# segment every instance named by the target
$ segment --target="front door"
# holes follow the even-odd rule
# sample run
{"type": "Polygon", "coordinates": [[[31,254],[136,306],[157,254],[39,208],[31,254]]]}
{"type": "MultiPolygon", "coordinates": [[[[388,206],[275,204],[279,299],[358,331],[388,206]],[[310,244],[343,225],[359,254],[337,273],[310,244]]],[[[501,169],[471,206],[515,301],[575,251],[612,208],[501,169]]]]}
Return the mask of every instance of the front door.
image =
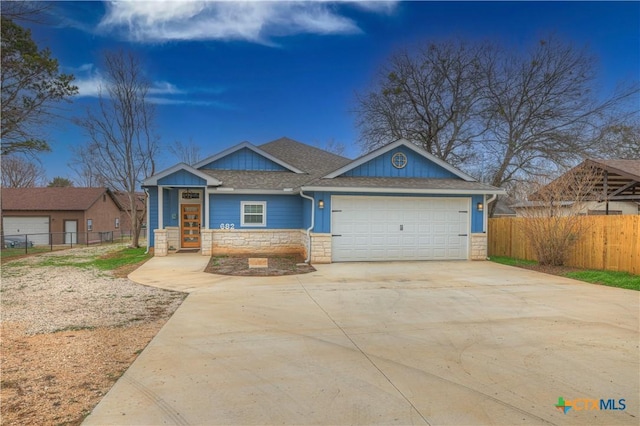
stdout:
{"type": "Polygon", "coordinates": [[[77,244],[77,220],[65,220],[64,223],[65,240],[65,244],[77,244]]]}
{"type": "Polygon", "coordinates": [[[200,235],[201,213],[201,208],[200,204],[181,204],[181,248],[200,248],[200,235]]]}

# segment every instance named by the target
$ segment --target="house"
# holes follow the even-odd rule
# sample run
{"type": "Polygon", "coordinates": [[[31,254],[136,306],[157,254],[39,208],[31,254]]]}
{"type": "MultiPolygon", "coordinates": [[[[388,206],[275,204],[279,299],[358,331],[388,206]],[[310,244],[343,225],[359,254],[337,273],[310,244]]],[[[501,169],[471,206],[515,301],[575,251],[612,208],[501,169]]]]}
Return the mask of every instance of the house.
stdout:
{"type": "Polygon", "coordinates": [[[563,215],[640,215],[640,160],[627,160],[615,159],[611,160],[587,159],[540,190],[530,196],[530,200],[516,203],[511,205],[517,216],[529,216],[536,213],[541,213],[549,209],[549,194],[554,197],[563,197],[554,202],[554,214],[563,215]]]}
{"type": "Polygon", "coordinates": [[[46,187],[41,188],[3,188],[1,197],[3,234],[7,236],[29,234],[28,239],[39,245],[97,242],[106,233],[120,230],[121,208],[111,191],[106,188],[46,187]]]}
{"type": "MultiPolygon", "coordinates": [[[[120,191],[112,191],[117,203],[122,207],[120,223],[120,229],[122,233],[129,235],[131,234],[133,228],[131,225],[131,207],[128,193],[120,191]]],[[[146,215],[145,211],[146,205],[146,194],[143,192],[136,192],[135,202],[136,204],[138,218],[143,220],[142,221],[143,230],[146,225],[146,215]]]]}
{"type": "Polygon", "coordinates": [[[243,142],[191,166],[180,163],[146,179],[143,186],[148,192],[149,245],[154,247],[155,256],[163,256],[173,249],[200,249],[203,255],[253,253],[300,253],[313,263],[353,261],[427,260],[436,259],[485,259],[487,247],[486,232],[486,204],[505,191],[480,182],[405,140],[399,140],[353,160],[286,138],[282,138],[259,146],[243,142]]]}

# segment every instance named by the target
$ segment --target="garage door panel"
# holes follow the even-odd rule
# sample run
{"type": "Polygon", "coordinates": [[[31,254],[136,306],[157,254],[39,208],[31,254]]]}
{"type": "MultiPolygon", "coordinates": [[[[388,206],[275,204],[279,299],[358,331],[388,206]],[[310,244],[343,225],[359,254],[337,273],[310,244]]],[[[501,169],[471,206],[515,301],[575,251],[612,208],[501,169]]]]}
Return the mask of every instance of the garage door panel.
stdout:
{"type": "Polygon", "coordinates": [[[28,235],[28,239],[36,245],[49,245],[49,232],[50,226],[49,221],[49,217],[45,216],[37,217],[19,217],[3,217],[3,231],[6,236],[11,236],[22,237],[26,234],[28,235]]]}
{"type": "Polygon", "coordinates": [[[469,198],[387,197],[379,197],[363,196],[359,197],[333,196],[332,201],[332,208],[340,211],[332,213],[332,233],[343,235],[332,239],[333,261],[461,259],[468,259],[469,220],[469,198]]]}

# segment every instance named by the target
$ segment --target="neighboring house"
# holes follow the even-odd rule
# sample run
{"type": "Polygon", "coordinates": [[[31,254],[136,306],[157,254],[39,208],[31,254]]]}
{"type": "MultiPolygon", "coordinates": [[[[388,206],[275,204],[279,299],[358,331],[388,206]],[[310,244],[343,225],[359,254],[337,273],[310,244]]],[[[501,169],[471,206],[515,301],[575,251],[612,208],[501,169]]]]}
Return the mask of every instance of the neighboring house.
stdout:
{"type": "MultiPolygon", "coordinates": [[[[113,191],[113,194],[118,203],[122,207],[120,225],[121,232],[128,234],[132,233],[131,218],[130,214],[131,210],[129,197],[127,193],[119,191],[113,191]]],[[[146,225],[146,211],[145,213],[146,196],[144,192],[136,192],[137,216],[142,219],[143,229],[146,225]]]]}
{"type": "Polygon", "coordinates": [[[492,218],[509,217],[516,217],[516,211],[509,206],[514,202],[507,197],[503,198],[504,197],[499,197],[495,203],[492,218]]]}
{"type": "MultiPolygon", "coordinates": [[[[567,173],[575,173],[585,169],[588,175],[598,178],[593,185],[585,185],[584,191],[564,187],[576,179],[563,179],[564,174],[547,186],[555,186],[552,193],[563,194],[574,194],[576,200],[564,199],[555,203],[554,212],[565,215],[577,214],[584,215],[635,215],[640,214],[640,160],[604,160],[588,159],[567,173]]],[[[516,216],[528,216],[534,211],[542,211],[549,208],[544,202],[536,199],[533,193],[532,201],[528,201],[512,204],[511,208],[516,211],[516,216]]]]}
{"type": "Polygon", "coordinates": [[[164,256],[172,249],[201,249],[202,255],[246,253],[301,253],[313,262],[456,259],[486,259],[486,206],[494,195],[505,194],[503,190],[481,183],[409,142],[400,140],[352,160],[285,138],[257,146],[245,141],[191,166],[181,163],[146,179],[143,185],[148,191],[149,241],[157,256],[164,256]]]}
{"type": "Polygon", "coordinates": [[[120,230],[121,209],[110,190],[103,188],[46,187],[42,188],[3,188],[1,197],[3,234],[7,236],[29,234],[28,238],[36,244],[58,244],[81,243],[99,241],[101,237],[100,233],[107,233],[120,230]]]}

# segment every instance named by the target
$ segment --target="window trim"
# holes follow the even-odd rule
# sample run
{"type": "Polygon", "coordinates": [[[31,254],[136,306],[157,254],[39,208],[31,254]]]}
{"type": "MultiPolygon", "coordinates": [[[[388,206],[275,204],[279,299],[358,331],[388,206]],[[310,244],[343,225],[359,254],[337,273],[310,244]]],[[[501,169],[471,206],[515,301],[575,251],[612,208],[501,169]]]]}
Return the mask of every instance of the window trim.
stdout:
{"type": "MultiPolygon", "coordinates": [[[[266,227],[267,221],[267,201],[241,201],[240,215],[241,227],[266,227]],[[262,205],[262,223],[245,223],[245,205],[262,205]]],[[[259,215],[256,213],[246,213],[248,214],[259,215]]]]}
{"type": "Polygon", "coordinates": [[[115,224],[114,222],[115,228],[115,229],[119,229],[120,227],[120,218],[116,217],[115,220],[115,224]]]}
{"type": "Polygon", "coordinates": [[[93,230],[93,220],[91,219],[87,219],[87,230],[88,232],[92,232],[93,230]]]}

